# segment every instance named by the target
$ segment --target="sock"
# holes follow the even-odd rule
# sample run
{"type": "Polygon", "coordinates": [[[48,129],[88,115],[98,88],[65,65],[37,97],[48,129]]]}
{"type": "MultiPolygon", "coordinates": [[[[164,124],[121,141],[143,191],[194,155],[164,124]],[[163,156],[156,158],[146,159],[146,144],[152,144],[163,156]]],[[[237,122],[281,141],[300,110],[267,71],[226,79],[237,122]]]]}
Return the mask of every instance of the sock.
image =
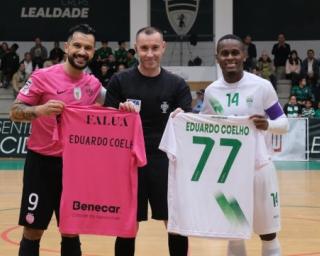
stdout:
{"type": "Polygon", "coordinates": [[[228,247],[227,256],[244,256],[248,255],[246,253],[245,243],[244,240],[231,240],[229,241],[228,242],[228,247]]]}
{"type": "Polygon", "coordinates": [[[18,256],[39,256],[39,254],[40,240],[30,240],[23,237],[20,243],[19,252],[18,256]]]}
{"type": "Polygon", "coordinates": [[[276,236],[276,238],[270,241],[266,241],[262,240],[262,256],[281,256],[281,249],[279,240],[276,236]]]}
{"type": "Polygon", "coordinates": [[[188,237],[183,236],[174,234],[168,234],[168,240],[170,256],[187,256],[188,254],[188,237]]]}
{"type": "Polygon", "coordinates": [[[80,241],[79,236],[73,237],[66,237],[62,236],[61,247],[61,256],[80,256],[82,255],[81,250],[81,245],[80,241]]]}
{"type": "Polygon", "coordinates": [[[126,238],[118,237],[116,238],[115,247],[115,256],[134,256],[135,250],[135,238],[126,238]]]}

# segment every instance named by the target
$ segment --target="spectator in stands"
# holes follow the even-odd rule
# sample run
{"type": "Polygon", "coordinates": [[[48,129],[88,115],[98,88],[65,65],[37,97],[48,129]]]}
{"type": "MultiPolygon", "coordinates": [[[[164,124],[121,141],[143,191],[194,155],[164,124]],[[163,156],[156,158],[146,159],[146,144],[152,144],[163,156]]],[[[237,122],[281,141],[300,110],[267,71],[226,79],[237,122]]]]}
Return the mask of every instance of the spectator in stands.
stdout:
{"type": "Polygon", "coordinates": [[[90,62],[88,66],[88,69],[89,67],[92,73],[93,74],[97,77],[99,74],[100,70],[100,66],[97,60],[97,55],[95,54],[93,58],[90,62]]]}
{"type": "Polygon", "coordinates": [[[302,112],[301,116],[304,117],[309,118],[313,118],[315,115],[315,111],[313,107],[313,103],[311,99],[307,99],[305,102],[305,107],[302,108],[302,112]]]}
{"type": "Polygon", "coordinates": [[[251,72],[253,68],[257,67],[256,66],[257,60],[256,61],[257,56],[257,52],[255,44],[252,43],[252,38],[250,35],[246,35],[243,40],[245,48],[246,56],[247,56],[245,61],[244,64],[244,69],[247,71],[251,72]]]}
{"type": "Polygon", "coordinates": [[[309,49],[307,52],[307,58],[304,59],[302,63],[302,74],[306,77],[307,81],[307,84],[314,86],[316,85],[319,77],[319,63],[317,59],[315,58],[315,54],[313,49],[309,49]]]}
{"type": "Polygon", "coordinates": [[[117,63],[120,64],[125,64],[126,66],[127,61],[127,57],[126,42],[124,41],[119,41],[118,43],[119,47],[118,50],[115,51],[115,58],[117,63]]]}
{"type": "Polygon", "coordinates": [[[43,46],[39,37],[38,36],[35,40],[35,45],[30,49],[30,53],[32,57],[32,60],[34,65],[33,69],[42,68],[43,66],[44,61],[48,58],[48,53],[46,47],[43,46]]]}
{"type": "Polygon", "coordinates": [[[298,56],[298,54],[296,50],[292,50],[286,62],[286,78],[291,80],[291,85],[297,85],[301,70],[301,60],[298,56]]]}
{"type": "Polygon", "coordinates": [[[127,68],[125,64],[120,63],[119,65],[118,63],[117,69],[117,73],[118,73],[126,69],[127,68]]]}
{"type": "Polygon", "coordinates": [[[131,49],[128,50],[127,55],[127,67],[131,67],[137,65],[138,65],[138,61],[136,57],[135,56],[136,52],[135,50],[131,48],[131,49]]]}
{"type": "Polygon", "coordinates": [[[107,40],[103,40],[102,42],[101,40],[101,47],[96,51],[95,56],[96,54],[96,59],[98,63],[98,64],[100,68],[102,64],[107,64],[109,55],[112,54],[113,54],[112,48],[108,46],[108,42],[107,40]]]}
{"type": "Polygon", "coordinates": [[[320,102],[318,102],[317,109],[316,109],[314,117],[316,118],[320,118],[320,102]]]}
{"type": "Polygon", "coordinates": [[[4,41],[1,45],[0,50],[0,87],[2,87],[3,76],[2,65],[1,66],[2,59],[6,53],[8,53],[10,50],[8,44],[5,42],[4,41]]]}
{"type": "Polygon", "coordinates": [[[43,68],[46,68],[51,66],[58,63],[53,62],[51,59],[46,59],[48,60],[45,60],[43,64],[43,68]]]}
{"type": "Polygon", "coordinates": [[[290,94],[288,103],[285,104],[283,108],[284,112],[285,113],[287,117],[293,118],[301,116],[301,110],[302,112],[301,104],[300,106],[297,102],[297,99],[295,95],[291,95],[290,94]]]}
{"type": "Polygon", "coordinates": [[[107,64],[114,74],[117,70],[117,63],[114,55],[112,54],[110,54],[108,58],[108,60],[107,64]]]}
{"type": "Polygon", "coordinates": [[[0,58],[2,58],[6,52],[7,53],[9,51],[9,47],[7,43],[6,42],[2,42],[2,43],[0,47],[0,58]]]}
{"type": "Polygon", "coordinates": [[[274,65],[276,69],[276,76],[277,80],[282,79],[285,77],[285,69],[286,61],[290,53],[291,49],[290,50],[290,45],[285,42],[285,37],[283,33],[280,33],[278,36],[278,43],[274,44],[273,48],[272,49],[272,53],[274,56],[274,65]]]}
{"type": "Polygon", "coordinates": [[[261,77],[270,81],[276,90],[277,88],[277,82],[276,77],[274,74],[274,67],[271,59],[266,51],[262,51],[261,57],[259,58],[257,66],[258,74],[260,74],[261,77]]]}
{"type": "Polygon", "coordinates": [[[306,100],[311,98],[312,96],[311,90],[309,86],[306,85],[306,79],[305,77],[301,75],[299,78],[298,83],[299,83],[298,85],[294,85],[291,90],[291,95],[295,95],[297,99],[297,101],[300,105],[304,106],[306,100]]]}
{"type": "Polygon", "coordinates": [[[102,64],[100,68],[100,71],[98,75],[97,76],[97,77],[105,89],[106,87],[107,89],[107,86],[111,77],[112,76],[114,72],[111,70],[107,64],[102,64]]]}
{"type": "Polygon", "coordinates": [[[200,90],[196,92],[197,97],[195,105],[192,109],[192,112],[195,113],[199,113],[201,110],[203,105],[204,95],[205,90],[204,89],[200,89],[200,90]]]}
{"type": "Polygon", "coordinates": [[[24,85],[26,82],[28,78],[28,74],[26,73],[25,68],[24,62],[20,62],[19,67],[19,69],[14,74],[11,81],[13,87],[13,91],[14,97],[15,99],[17,95],[20,90],[24,85]]]}
{"type": "Polygon", "coordinates": [[[49,58],[53,63],[53,64],[57,64],[61,62],[63,59],[65,53],[64,52],[61,48],[60,49],[59,43],[60,42],[56,41],[54,43],[54,48],[50,51],[49,58]]]}
{"type": "Polygon", "coordinates": [[[28,52],[27,51],[24,55],[24,59],[21,61],[23,62],[25,67],[25,71],[28,77],[30,76],[33,71],[33,67],[34,67],[32,60],[32,57],[30,53],[28,52]]]}
{"type": "Polygon", "coordinates": [[[1,60],[5,54],[9,52],[10,50],[8,44],[5,42],[3,42],[0,47],[0,63],[1,65],[1,60]]]}
{"type": "Polygon", "coordinates": [[[14,43],[10,48],[10,51],[5,54],[2,59],[1,63],[3,74],[3,82],[2,87],[7,89],[10,84],[13,76],[16,71],[18,70],[19,66],[19,57],[17,53],[16,52],[19,47],[18,44],[14,43]]]}

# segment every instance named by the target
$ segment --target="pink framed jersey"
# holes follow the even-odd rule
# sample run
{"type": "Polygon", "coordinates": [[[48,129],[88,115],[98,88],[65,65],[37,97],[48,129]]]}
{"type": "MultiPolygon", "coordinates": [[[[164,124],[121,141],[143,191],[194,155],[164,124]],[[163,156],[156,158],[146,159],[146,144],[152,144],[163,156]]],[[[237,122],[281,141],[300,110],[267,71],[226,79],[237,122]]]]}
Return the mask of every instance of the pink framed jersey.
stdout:
{"type": "Polygon", "coordinates": [[[117,110],[100,107],[67,107],[61,117],[60,135],[63,143],[63,188],[61,200],[59,229],[62,233],[77,234],[90,234],[132,237],[136,236],[137,228],[136,220],[137,208],[137,168],[146,164],[146,159],[144,142],[140,116],[136,113],[121,112],[117,110]]]}

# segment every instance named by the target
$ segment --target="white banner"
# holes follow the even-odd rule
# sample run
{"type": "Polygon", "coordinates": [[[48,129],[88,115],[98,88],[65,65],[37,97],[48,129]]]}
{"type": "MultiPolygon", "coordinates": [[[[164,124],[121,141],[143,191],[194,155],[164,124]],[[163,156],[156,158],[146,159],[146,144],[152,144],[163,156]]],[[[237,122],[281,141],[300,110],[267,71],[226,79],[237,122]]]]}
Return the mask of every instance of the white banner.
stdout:
{"type": "Polygon", "coordinates": [[[308,143],[308,119],[304,118],[289,118],[289,125],[290,125],[288,134],[282,135],[276,135],[272,134],[270,138],[272,146],[273,156],[273,160],[280,161],[306,161],[310,159],[307,153],[308,143]]]}

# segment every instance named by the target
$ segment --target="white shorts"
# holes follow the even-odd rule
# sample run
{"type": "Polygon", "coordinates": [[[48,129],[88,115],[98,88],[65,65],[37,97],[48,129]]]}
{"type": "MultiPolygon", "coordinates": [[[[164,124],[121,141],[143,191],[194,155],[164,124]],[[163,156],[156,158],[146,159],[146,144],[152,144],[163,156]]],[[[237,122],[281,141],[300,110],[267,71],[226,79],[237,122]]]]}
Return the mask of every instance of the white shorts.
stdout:
{"type": "Polygon", "coordinates": [[[278,184],[276,170],[274,164],[271,162],[266,165],[255,171],[254,178],[254,206],[253,225],[253,229],[256,234],[260,235],[274,233],[280,231],[281,227],[280,214],[280,201],[278,184]]]}

